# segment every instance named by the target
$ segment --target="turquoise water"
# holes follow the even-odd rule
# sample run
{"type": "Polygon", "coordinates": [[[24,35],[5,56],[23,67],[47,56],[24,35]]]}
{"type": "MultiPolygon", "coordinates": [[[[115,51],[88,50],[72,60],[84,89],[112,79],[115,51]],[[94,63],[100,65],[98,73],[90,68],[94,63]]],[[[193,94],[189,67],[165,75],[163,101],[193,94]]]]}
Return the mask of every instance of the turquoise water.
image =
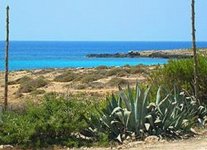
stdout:
{"type": "MultiPolygon", "coordinates": [[[[54,68],[82,67],[86,68],[93,67],[102,65],[111,66],[122,66],[127,64],[132,65],[145,64],[143,65],[162,64],[167,63],[168,59],[152,58],[91,58],[86,58],[85,55],[93,53],[108,53],[127,52],[131,50],[151,50],[166,49],[170,49],[191,48],[191,42],[14,42],[14,41],[10,43],[9,62],[9,70],[33,69],[54,68]]],[[[4,70],[4,43],[0,41],[0,70],[4,70]]],[[[207,42],[197,42],[198,47],[207,47],[207,42]]]]}

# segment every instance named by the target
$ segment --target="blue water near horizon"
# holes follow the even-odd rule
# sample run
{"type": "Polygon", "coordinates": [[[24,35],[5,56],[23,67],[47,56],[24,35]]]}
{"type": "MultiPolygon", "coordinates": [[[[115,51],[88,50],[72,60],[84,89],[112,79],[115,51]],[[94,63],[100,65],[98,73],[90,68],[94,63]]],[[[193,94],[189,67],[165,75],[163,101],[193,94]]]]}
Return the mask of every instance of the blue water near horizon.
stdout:
{"type": "MultiPolygon", "coordinates": [[[[10,41],[9,58],[9,70],[35,69],[58,68],[71,68],[82,67],[86,68],[95,67],[102,65],[111,66],[122,66],[127,64],[132,65],[137,65],[141,64],[148,65],[159,64],[163,64],[167,63],[168,59],[156,58],[90,58],[84,57],[88,54],[95,53],[95,54],[106,53],[125,53],[131,50],[153,50],[176,49],[191,48],[191,42],[56,42],[52,41],[50,42],[20,41],[10,41]]],[[[4,70],[4,51],[5,43],[1,41],[0,44],[0,70],[4,70]]],[[[207,48],[207,42],[197,42],[197,46],[200,48],[207,48]]]]}

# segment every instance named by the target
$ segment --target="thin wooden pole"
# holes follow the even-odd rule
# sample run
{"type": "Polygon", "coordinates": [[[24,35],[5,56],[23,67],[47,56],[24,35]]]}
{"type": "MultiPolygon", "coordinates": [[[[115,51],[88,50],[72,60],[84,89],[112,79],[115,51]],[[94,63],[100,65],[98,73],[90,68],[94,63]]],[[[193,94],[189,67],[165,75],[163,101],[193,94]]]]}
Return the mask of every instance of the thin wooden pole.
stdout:
{"type": "Polygon", "coordinates": [[[9,6],[7,6],[6,11],[6,40],[5,55],[5,85],[4,100],[4,106],[5,110],[7,109],[8,105],[8,82],[9,66],[9,62],[8,64],[9,58],[9,51],[8,53],[9,49],[9,6]]]}
{"type": "Polygon", "coordinates": [[[200,100],[198,98],[198,60],[196,46],[196,36],[195,21],[195,0],[192,0],[192,5],[191,3],[192,11],[191,9],[192,13],[192,45],[194,60],[194,94],[196,99],[198,100],[198,101],[200,105],[200,100]]]}

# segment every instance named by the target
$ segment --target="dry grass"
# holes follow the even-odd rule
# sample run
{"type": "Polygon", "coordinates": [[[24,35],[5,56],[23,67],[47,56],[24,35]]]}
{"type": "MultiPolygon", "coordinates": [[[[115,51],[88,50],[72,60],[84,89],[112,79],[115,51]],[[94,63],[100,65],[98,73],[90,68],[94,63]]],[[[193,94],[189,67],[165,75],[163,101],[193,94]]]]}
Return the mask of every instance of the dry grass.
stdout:
{"type": "MultiPolygon", "coordinates": [[[[70,93],[74,94],[83,93],[88,93],[90,96],[90,93],[97,93],[104,96],[118,90],[117,85],[124,85],[128,83],[135,84],[136,80],[140,82],[145,82],[148,75],[149,68],[154,68],[156,67],[138,66],[132,67],[128,66],[120,67],[111,67],[101,66],[96,68],[82,69],[50,69],[26,71],[18,71],[10,72],[9,77],[10,84],[9,87],[9,99],[10,103],[19,103],[25,100],[32,98],[36,95],[35,99],[39,99],[37,98],[45,93],[55,92],[53,93],[70,93]]],[[[3,101],[4,86],[3,83],[4,76],[3,72],[0,72],[0,98],[2,103],[3,101]]]]}

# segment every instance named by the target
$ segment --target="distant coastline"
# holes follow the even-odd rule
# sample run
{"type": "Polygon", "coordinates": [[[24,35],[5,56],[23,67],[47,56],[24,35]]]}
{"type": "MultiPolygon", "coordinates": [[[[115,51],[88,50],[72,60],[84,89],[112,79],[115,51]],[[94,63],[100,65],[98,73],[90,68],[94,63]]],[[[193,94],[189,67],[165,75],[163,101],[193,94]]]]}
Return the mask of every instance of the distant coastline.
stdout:
{"type": "MultiPolygon", "coordinates": [[[[174,49],[172,50],[133,50],[126,53],[117,53],[111,54],[107,53],[99,54],[90,54],[86,55],[86,57],[91,58],[138,58],[142,57],[157,58],[174,59],[181,59],[194,57],[193,56],[192,50],[188,49],[174,49]]],[[[207,49],[202,48],[204,49],[199,49],[199,52],[204,53],[207,49]]]]}

